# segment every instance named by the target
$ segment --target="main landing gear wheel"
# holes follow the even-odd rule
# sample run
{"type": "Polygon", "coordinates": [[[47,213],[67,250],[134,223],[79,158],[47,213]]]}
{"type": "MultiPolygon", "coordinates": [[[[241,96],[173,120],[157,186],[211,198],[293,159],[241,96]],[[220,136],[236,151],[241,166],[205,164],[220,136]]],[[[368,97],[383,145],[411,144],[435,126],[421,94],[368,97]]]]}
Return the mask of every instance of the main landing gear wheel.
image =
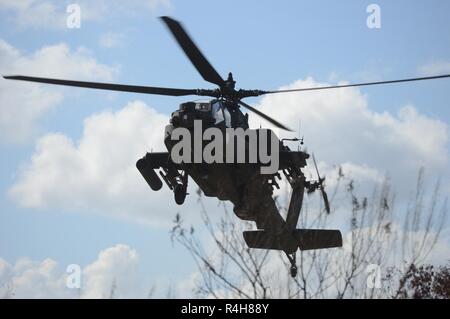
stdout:
{"type": "Polygon", "coordinates": [[[178,205],[182,205],[184,203],[187,193],[187,189],[184,185],[180,184],[177,184],[174,188],[174,195],[175,201],[178,205]]]}

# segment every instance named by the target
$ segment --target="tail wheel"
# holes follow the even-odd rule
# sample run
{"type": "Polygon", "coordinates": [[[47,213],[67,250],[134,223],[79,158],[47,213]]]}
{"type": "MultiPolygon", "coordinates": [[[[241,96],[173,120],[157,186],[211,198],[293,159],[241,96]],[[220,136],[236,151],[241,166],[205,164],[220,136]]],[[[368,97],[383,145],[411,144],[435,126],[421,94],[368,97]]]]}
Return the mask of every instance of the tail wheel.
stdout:
{"type": "Polygon", "coordinates": [[[286,251],[285,251],[287,258],[288,256],[289,261],[291,264],[290,270],[290,274],[292,278],[295,278],[297,275],[298,270],[296,264],[296,253],[290,254],[286,253],[286,251]]]}
{"type": "Polygon", "coordinates": [[[175,201],[178,205],[182,205],[184,202],[186,197],[187,191],[186,187],[185,187],[181,184],[177,184],[174,188],[174,195],[175,201]]]}
{"type": "Polygon", "coordinates": [[[294,265],[293,264],[290,268],[290,274],[292,278],[295,278],[297,275],[298,270],[296,266],[294,265]]]}

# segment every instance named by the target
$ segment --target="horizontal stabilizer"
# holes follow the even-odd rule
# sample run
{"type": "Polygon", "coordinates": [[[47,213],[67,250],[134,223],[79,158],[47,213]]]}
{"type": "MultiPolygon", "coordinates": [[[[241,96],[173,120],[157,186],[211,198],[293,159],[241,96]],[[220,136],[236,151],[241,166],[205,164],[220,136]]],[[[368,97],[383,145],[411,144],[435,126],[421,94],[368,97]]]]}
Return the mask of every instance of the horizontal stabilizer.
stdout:
{"type": "Polygon", "coordinates": [[[254,248],[285,251],[287,253],[293,253],[299,248],[302,250],[306,250],[330,248],[338,247],[342,247],[342,237],[339,230],[327,230],[305,229],[298,229],[290,233],[276,233],[264,230],[246,231],[243,234],[244,238],[249,248],[254,248]]]}
{"type": "Polygon", "coordinates": [[[340,230],[328,230],[306,229],[297,229],[294,233],[295,238],[297,239],[300,250],[324,249],[327,248],[342,247],[342,236],[340,230]]]}

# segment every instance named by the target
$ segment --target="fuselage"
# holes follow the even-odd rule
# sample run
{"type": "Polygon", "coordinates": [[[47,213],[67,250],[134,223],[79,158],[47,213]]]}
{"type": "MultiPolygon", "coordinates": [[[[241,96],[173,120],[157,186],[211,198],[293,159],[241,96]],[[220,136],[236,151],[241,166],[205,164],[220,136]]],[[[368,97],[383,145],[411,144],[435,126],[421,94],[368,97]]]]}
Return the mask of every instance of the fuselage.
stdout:
{"type": "MultiPolygon", "coordinates": [[[[217,128],[223,132],[224,159],[223,163],[184,163],[179,166],[197,183],[207,197],[216,197],[221,200],[232,202],[237,216],[243,219],[257,222],[259,228],[263,228],[268,223],[281,225],[282,221],[272,196],[273,188],[269,181],[275,177],[273,175],[260,173],[260,165],[256,163],[227,163],[225,159],[226,155],[227,135],[226,130],[240,128],[244,130],[249,130],[248,121],[248,116],[243,114],[238,107],[226,106],[223,100],[212,100],[205,102],[189,102],[181,104],[178,110],[172,113],[170,124],[166,126],[164,142],[170,154],[177,141],[172,138],[173,131],[178,128],[184,128],[192,132],[191,136],[194,137],[194,121],[201,121],[203,131],[212,127],[217,128]]],[[[249,158],[249,141],[245,139],[245,159],[249,158]]],[[[191,140],[192,149],[196,141],[191,140]]],[[[202,149],[208,144],[203,142],[202,149]]]]}

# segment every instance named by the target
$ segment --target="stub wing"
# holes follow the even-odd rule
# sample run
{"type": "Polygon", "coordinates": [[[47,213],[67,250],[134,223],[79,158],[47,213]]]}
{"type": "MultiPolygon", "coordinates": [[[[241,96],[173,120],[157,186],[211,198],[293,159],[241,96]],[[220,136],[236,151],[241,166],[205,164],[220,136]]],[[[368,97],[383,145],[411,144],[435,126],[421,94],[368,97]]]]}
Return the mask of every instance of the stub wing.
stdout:
{"type": "Polygon", "coordinates": [[[295,229],[292,233],[286,232],[279,234],[265,230],[247,231],[244,232],[244,238],[247,244],[250,248],[254,248],[276,250],[281,250],[287,253],[294,253],[299,248],[302,250],[307,250],[331,248],[342,246],[342,236],[339,230],[306,229],[305,229],[295,229]]]}
{"type": "Polygon", "coordinates": [[[159,169],[168,170],[172,163],[170,160],[169,153],[167,152],[156,152],[154,153],[148,153],[142,158],[137,161],[136,166],[137,168],[152,190],[157,191],[162,188],[162,182],[156,172],[159,169]]]}

